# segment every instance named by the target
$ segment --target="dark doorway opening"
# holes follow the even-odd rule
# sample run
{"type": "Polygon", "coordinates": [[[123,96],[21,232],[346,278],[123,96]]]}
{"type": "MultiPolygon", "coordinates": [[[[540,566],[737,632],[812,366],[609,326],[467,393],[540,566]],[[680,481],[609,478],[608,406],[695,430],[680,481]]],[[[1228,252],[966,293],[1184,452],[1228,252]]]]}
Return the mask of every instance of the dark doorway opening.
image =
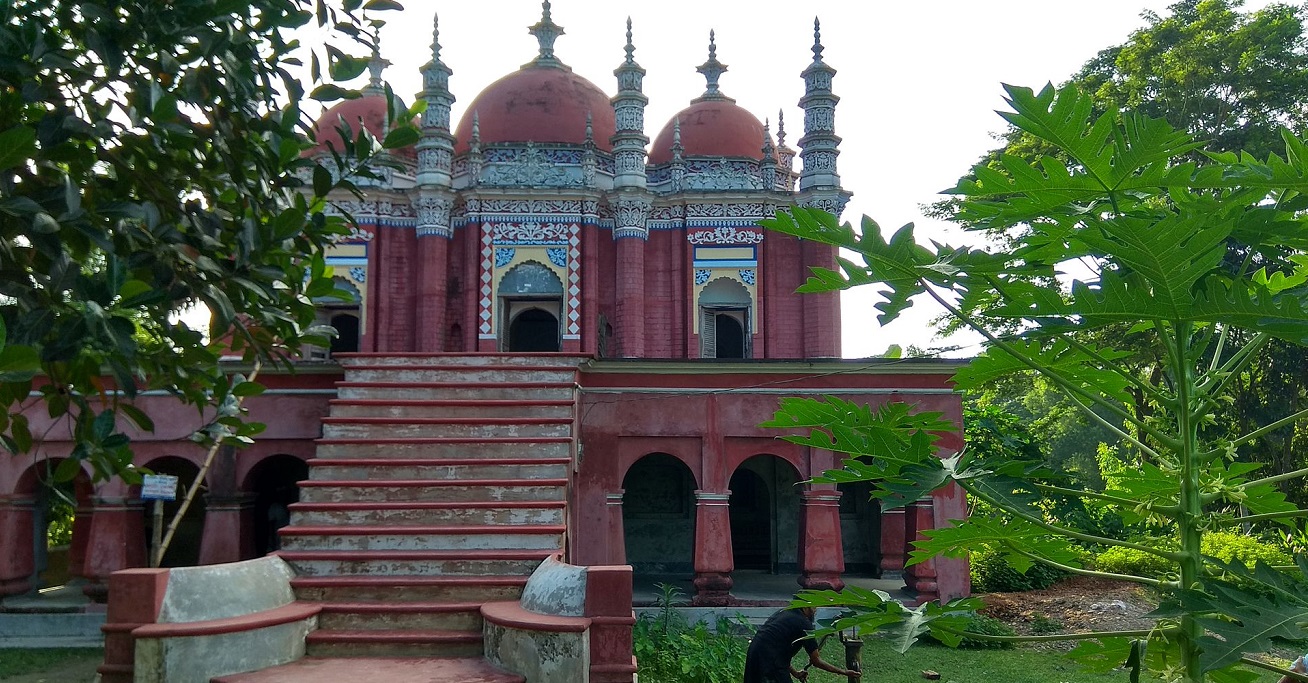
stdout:
{"type": "Polygon", "coordinates": [[[332,353],[347,353],[359,351],[359,320],[357,316],[349,314],[336,314],[331,317],[330,323],[337,331],[337,336],[331,340],[330,349],[332,353]]]}
{"type": "Polygon", "coordinates": [[[731,478],[729,485],[731,493],[729,508],[731,535],[735,569],[773,571],[773,529],[772,508],[767,484],[758,473],[745,469],[738,469],[731,478]]]}
{"type": "Polygon", "coordinates": [[[307,463],[297,457],[286,454],[277,454],[262,460],[252,468],[246,478],[246,490],[255,495],[253,515],[253,540],[256,553],[261,555],[281,549],[277,531],[289,523],[290,514],[289,507],[299,500],[298,482],[309,478],[307,463]]]}
{"type": "Polygon", "coordinates": [[[553,314],[538,308],[531,308],[517,315],[510,324],[509,337],[509,351],[518,352],[560,352],[559,320],[553,314]]]}
{"type": "Polygon", "coordinates": [[[730,314],[716,314],[716,358],[745,358],[745,334],[741,322],[734,316],[730,314]]]}

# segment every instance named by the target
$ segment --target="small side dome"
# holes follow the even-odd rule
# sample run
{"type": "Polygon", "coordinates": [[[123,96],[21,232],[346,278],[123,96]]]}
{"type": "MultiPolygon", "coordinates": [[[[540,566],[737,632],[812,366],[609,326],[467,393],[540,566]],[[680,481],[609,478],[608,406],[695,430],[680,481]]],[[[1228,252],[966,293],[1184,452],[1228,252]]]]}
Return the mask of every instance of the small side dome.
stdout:
{"type": "MultiPolygon", "coordinates": [[[[315,138],[318,144],[307,155],[314,155],[326,152],[329,144],[339,152],[344,148],[338,128],[343,120],[357,136],[361,125],[380,141],[386,135],[388,110],[386,99],[383,94],[366,94],[358,98],[342,101],[329,108],[319,117],[314,126],[315,138]]],[[[412,146],[390,151],[408,159],[416,159],[416,150],[412,146]]]]}
{"type": "Polygon", "coordinates": [[[608,96],[590,81],[565,68],[531,65],[502,78],[485,88],[469,105],[456,130],[456,154],[467,153],[471,134],[473,113],[477,114],[479,121],[479,134],[482,144],[501,143],[557,143],[581,145],[585,143],[587,114],[592,117],[594,142],[597,149],[611,152],[610,140],[616,129],[614,113],[608,96]]]}
{"type": "Polygon", "coordinates": [[[649,163],[656,165],[671,162],[674,129],[679,118],[684,156],[706,156],[760,158],[765,126],[754,115],[727,99],[701,99],[677,114],[662,129],[651,145],[649,163]]]}

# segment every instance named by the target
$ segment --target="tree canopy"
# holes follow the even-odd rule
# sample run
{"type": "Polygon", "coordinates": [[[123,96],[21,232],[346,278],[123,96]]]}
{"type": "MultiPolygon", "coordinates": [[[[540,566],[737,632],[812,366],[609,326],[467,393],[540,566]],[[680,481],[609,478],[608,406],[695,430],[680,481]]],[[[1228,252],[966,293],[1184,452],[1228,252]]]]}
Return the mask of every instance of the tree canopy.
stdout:
{"type": "MultiPolygon", "coordinates": [[[[349,226],[324,212],[326,193],[368,162],[373,149],[355,137],[334,163],[307,159],[311,121],[300,108],[309,95],[327,100],[355,94],[325,82],[319,64],[331,79],[346,81],[363,72],[372,43],[370,13],[400,7],[392,0],[347,0],[337,8],[321,0],[253,0],[248,2],[11,0],[0,4],[0,408],[0,439],[11,452],[25,452],[34,446],[28,416],[35,410],[69,421],[77,444],[61,473],[70,477],[83,460],[92,463],[97,476],[132,475],[130,446],[120,415],[149,431],[151,418],[131,402],[144,389],[164,390],[198,407],[219,405],[219,418],[201,438],[247,441],[261,426],[242,422],[235,398],[260,391],[255,384],[222,376],[220,354],[276,361],[292,357],[307,343],[323,343],[331,329],[314,327],[314,299],[335,291],[323,250],[349,226]],[[332,33],[324,52],[301,49],[295,31],[316,24],[332,33]],[[213,313],[212,340],[177,315],[197,303],[213,313]]],[[[403,122],[413,115],[399,105],[391,118],[403,122]]]]}
{"type": "MultiPolygon", "coordinates": [[[[1123,665],[1187,682],[1252,680],[1247,667],[1270,667],[1251,655],[1307,635],[1308,605],[1297,582],[1308,576],[1308,557],[1286,575],[1272,567],[1221,561],[1204,553],[1203,538],[1217,530],[1244,525],[1292,525],[1306,513],[1287,502],[1276,483],[1308,475],[1308,469],[1257,477],[1259,466],[1233,459],[1238,448],[1308,416],[1306,409],[1245,433],[1211,429],[1229,404],[1233,384],[1272,340],[1308,345],[1308,142],[1283,130],[1283,154],[1264,158],[1213,151],[1164,120],[1114,108],[1098,115],[1095,101],[1072,86],[1038,91],[1009,87],[1006,120],[1054,152],[1033,159],[1005,154],[996,167],[980,165],[954,189],[960,214],[973,229],[1007,232],[1013,240],[990,250],[916,243],[911,223],[889,235],[866,217],[859,231],[820,211],[794,207],[765,223],[771,229],[851,250],[859,260],[839,260],[839,270],[814,269],[805,291],[829,291],[873,284],[885,300],[877,306],[883,324],[899,315],[916,295],[932,296],[954,317],[986,338],[989,348],[953,378],[965,392],[1014,374],[1036,372],[1086,415],[1140,455],[1134,468],[1106,481],[1102,493],[1072,485],[1038,458],[967,450],[941,458],[932,448],[941,419],[894,404],[871,410],[833,399],[788,399],[769,425],[802,432],[789,440],[848,454],[841,469],[824,473],[825,481],[870,481],[883,507],[905,506],[938,488],[956,485],[994,510],[927,533],[910,555],[915,563],[939,554],[956,558],[982,546],[1002,555],[1019,571],[1037,562],[1074,573],[1102,576],[1153,586],[1165,596],[1154,629],[1060,636],[1086,642],[1073,654],[1107,669],[1123,665]],[[1146,519],[1159,536],[1144,541],[1090,533],[1048,520],[1043,511],[1073,499],[1126,523],[1146,519]],[[1076,544],[1123,548],[1155,557],[1171,569],[1160,575],[1116,574],[1084,568],[1076,544]],[[1052,276],[1070,260],[1083,258],[1089,268],[1065,290],[1052,276]],[[1159,357],[1157,381],[1140,375],[1134,362],[1143,347],[1159,357]],[[1256,266],[1253,253],[1289,253],[1284,270],[1256,266]],[[1245,258],[1233,269],[1224,263],[1231,243],[1244,245],[1245,258]],[[1122,333],[1091,341],[1086,334],[1115,328],[1122,333]],[[981,295],[989,301],[985,316],[974,315],[981,295]]],[[[870,592],[808,592],[803,603],[852,606],[855,613],[836,624],[891,629],[903,648],[928,631],[943,642],[960,642],[974,600],[909,609],[870,592]]]]}

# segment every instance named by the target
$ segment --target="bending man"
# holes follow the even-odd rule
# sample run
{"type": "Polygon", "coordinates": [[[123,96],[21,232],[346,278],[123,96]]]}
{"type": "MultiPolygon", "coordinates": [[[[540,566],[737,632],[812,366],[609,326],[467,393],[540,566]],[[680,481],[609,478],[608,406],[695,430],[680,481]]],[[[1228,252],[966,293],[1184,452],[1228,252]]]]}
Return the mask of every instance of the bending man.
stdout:
{"type": "Polygon", "coordinates": [[[815,609],[809,606],[796,609],[783,609],[772,615],[759,630],[750,645],[745,666],[744,683],[789,683],[792,676],[800,681],[807,681],[807,671],[793,669],[791,661],[801,648],[808,652],[810,664],[828,672],[842,676],[861,676],[858,672],[846,670],[825,662],[821,659],[817,643],[807,633],[814,628],[815,609]]]}

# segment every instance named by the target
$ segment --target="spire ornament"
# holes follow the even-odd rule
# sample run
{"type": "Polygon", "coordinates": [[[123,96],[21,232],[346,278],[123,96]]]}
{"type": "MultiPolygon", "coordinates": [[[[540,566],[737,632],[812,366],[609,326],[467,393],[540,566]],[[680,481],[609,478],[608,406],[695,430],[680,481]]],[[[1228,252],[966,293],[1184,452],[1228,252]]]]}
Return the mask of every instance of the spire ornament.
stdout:
{"type": "Polygon", "coordinates": [[[710,35],[708,60],[695,69],[706,77],[706,92],[691,102],[697,102],[707,100],[723,100],[734,103],[734,99],[727,97],[721,93],[718,82],[722,74],[728,70],[727,65],[723,64],[717,59],[715,39],[715,31],[711,30],[710,35]]]}
{"type": "Polygon", "coordinates": [[[818,17],[815,17],[814,22],[814,44],[812,50],[814,57],[814,63],[822,63],[822,55],[824,48],[821,42],[820,27],[820,21],[818,17]]]}
{"type": "Polygon", "coordinates": [[[630,65],[635,65],[634,54],[635,48],[633,42],[632,20],[629,15],[626,21],[626,43],[625,48],[626,57],[625,64],[630,65]]]}
{"type": "Polygon", "coordinates": [[[549,0],[543,0],[542,5],[542,20],[528,28],[528,32],[537,38],[539,45],[539,55],[529,64],[537,66],[563,66],[562,62],[557,59],[554,52],[554,43],[558,37],[565,34],[564,28],[554,23],[551,16],[551,6],[549,0]]]}
{"type": "Polygon", "coordinates": [[[783,109],[779,109],[778,114],[777,145],[778,147],[785,148],[785,140],[784,111],[783,109]]]}
{"type": "Polygon", "coordinates": [[[384,93],[384,83],[382,79],[382,71],[392,63],[380,56],[380,40],[378,36],[374,45],[371,58],[368,64],[369,75],[369,84],[362,89],[363,93],[372,94],[380,94],[384,93]]]}

